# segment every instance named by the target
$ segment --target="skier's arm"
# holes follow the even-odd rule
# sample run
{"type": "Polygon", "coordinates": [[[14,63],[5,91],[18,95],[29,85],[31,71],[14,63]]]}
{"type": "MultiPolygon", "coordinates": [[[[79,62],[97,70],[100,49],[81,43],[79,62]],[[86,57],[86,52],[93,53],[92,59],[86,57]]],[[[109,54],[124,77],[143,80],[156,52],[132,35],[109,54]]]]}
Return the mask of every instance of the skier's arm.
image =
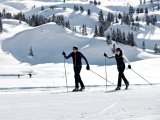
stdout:
{"type": "Polygon", "coordinates": [[[106,57],[110,59],[115,58],[115,56],[108,56],[106,57]]]}
{"type": "Polygon", "coordinates": [[[85,61],[88,66],[89,64],[85,56],[81,53],[81,56],[85,61]]]}
{"type": "Polygon", "coordinates": [[[131,66],[129,61],[125,55],[122,56],[128,64],[128,68],[131,69],[131,66]]]}
{"type": "Polygon", "coordinates": [[[115,58],[115,56],[109,56],[105,53],[104,52],[104,56],[110,59],[115,58]]]}
{"type": "Polygon", "coordinates": [[[128,59],[124,54],[123,56],[124,60],[128,63],[129,66],[130,64],[130,63],[128,59]]]}
{"type": "Polygon", "coordinates": [[[68,58],[72,57],[72,53],[70,53],[67,57],[65,53],[64,57],[67,59],[70,59],[68,58]]]}

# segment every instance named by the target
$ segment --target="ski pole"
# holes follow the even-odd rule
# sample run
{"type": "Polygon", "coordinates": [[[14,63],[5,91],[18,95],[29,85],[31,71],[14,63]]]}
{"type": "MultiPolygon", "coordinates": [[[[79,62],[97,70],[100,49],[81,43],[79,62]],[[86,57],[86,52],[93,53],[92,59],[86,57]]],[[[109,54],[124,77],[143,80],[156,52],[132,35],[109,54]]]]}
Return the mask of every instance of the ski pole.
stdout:
{"type": "Polygon", "coordinates": [[[107,74],[106,61],[106,55],[105,57],[105,68],[106,80],[106,92],[107,90],[107,74]]]}
{"type": "Polygon", "coordinates": [[[131,70],[143,79],[151,85],[153,84],[151,83],[139,74],[135,71],[132,69],[131,70]]]}
{"type": "Polygon", "coordinates": [[[65,75],[66,83],[67,93],[68,91],[68,84],[67,75],[65,62],[65,56],[64,58],[64,63],[65,75]]]}
{"type": "Polygon", "coordinates": [[[97,73],[92,70],[90,70],[90,71],[103,79],[107,81],[113,85],[114,85],[114,84],[103,77],[97,73]]]}

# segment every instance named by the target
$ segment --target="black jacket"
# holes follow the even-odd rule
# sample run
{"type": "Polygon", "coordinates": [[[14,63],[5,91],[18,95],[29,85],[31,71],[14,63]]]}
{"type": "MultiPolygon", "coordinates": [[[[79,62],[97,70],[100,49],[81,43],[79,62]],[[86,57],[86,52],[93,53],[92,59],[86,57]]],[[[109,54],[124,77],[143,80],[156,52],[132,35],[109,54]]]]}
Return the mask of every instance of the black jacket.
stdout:
{"type": "Polygon", "coordinates": [[[72,52],[67,56],[63,56],[67,59],[71,57],[72,57],[73,61],[74,68],[75,67],[81,67],[82,66],[82,62],[81,59],[83,58],[88,66],[88,62],[86,58],[81,52],[77,52],[77,53],[72,52]]]}
{"type": "Polygon", "coordinates": [[[124,59],[123,56],[119,55],[116,54],[115,57],[117,63],[117,67],[125,67],[124,59]]]}

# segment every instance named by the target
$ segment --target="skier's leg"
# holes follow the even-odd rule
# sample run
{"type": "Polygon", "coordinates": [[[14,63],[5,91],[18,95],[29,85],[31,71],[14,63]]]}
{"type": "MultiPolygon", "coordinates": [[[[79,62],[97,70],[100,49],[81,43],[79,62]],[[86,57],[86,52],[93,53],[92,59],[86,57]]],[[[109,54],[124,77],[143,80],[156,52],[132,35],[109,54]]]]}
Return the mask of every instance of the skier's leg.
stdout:
{"type": "Polygon", "coordinates": [[[124,69],[125,69],[124,67],[122,74],[122,78],[126,86],[125,90],[126,89],[128,89],[129,83],[124,74],[124,69]]]}
{"type": "Polygon", "coordinates": [[[79,88],[78,79],[78,77],[77,70],[78,72],[77,67],[74,68],[75,76],[74,75],[75,79],[75,88],[79,88]]]}
{"type": "Polygon", "coordinates": [[[118,73],[119,71],[118,77],[118,81],[117,88],[114,90],[120,90],[121,88],[122,75],[123,72],[122,72],[121,68],[118,68],[118,73]]]}
{"type": "Polygon", "coordinates": [[[80,82],[81,88],[84,88],[84,85],[80,75],[81,69],[83,67],[78,67],[77,72],[77,77],[79,84],[80,82]]]}
{"type": "Polygon", "coordinates": [[[117,87],[121,87],[122,77],[123,72],[119,67],[118,70],[119,71],[118,78],[118,83],[117,87]]]}
{"type": "Polygon", "coordinates": [[[129,83],[124,74],[123,72],[122,74],[122,78],[124,82],[126,85],[129,84],[129,83]]]}

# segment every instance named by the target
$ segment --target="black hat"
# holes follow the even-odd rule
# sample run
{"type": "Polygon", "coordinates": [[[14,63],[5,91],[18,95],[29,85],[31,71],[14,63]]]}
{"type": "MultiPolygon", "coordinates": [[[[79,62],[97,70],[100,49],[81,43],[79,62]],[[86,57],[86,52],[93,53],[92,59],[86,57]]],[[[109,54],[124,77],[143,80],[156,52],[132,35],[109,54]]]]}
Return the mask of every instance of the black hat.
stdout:
{"type": "Polygon", "coordinates": [[[74,46],[73,49],[78,50],[78,47],[76,46],[74,46]]]}
{"type": "Polygon", "coordinates": [[[121,49],[119,48],[117,48],[116,51],[121,51],[121,49]]]}
{"type": "Polygon", "coordinates": [[[118,48],[115,50],[120,52],[120,56],[124,55],[123,54],[122,50],[119,48],[118,48]]]}

